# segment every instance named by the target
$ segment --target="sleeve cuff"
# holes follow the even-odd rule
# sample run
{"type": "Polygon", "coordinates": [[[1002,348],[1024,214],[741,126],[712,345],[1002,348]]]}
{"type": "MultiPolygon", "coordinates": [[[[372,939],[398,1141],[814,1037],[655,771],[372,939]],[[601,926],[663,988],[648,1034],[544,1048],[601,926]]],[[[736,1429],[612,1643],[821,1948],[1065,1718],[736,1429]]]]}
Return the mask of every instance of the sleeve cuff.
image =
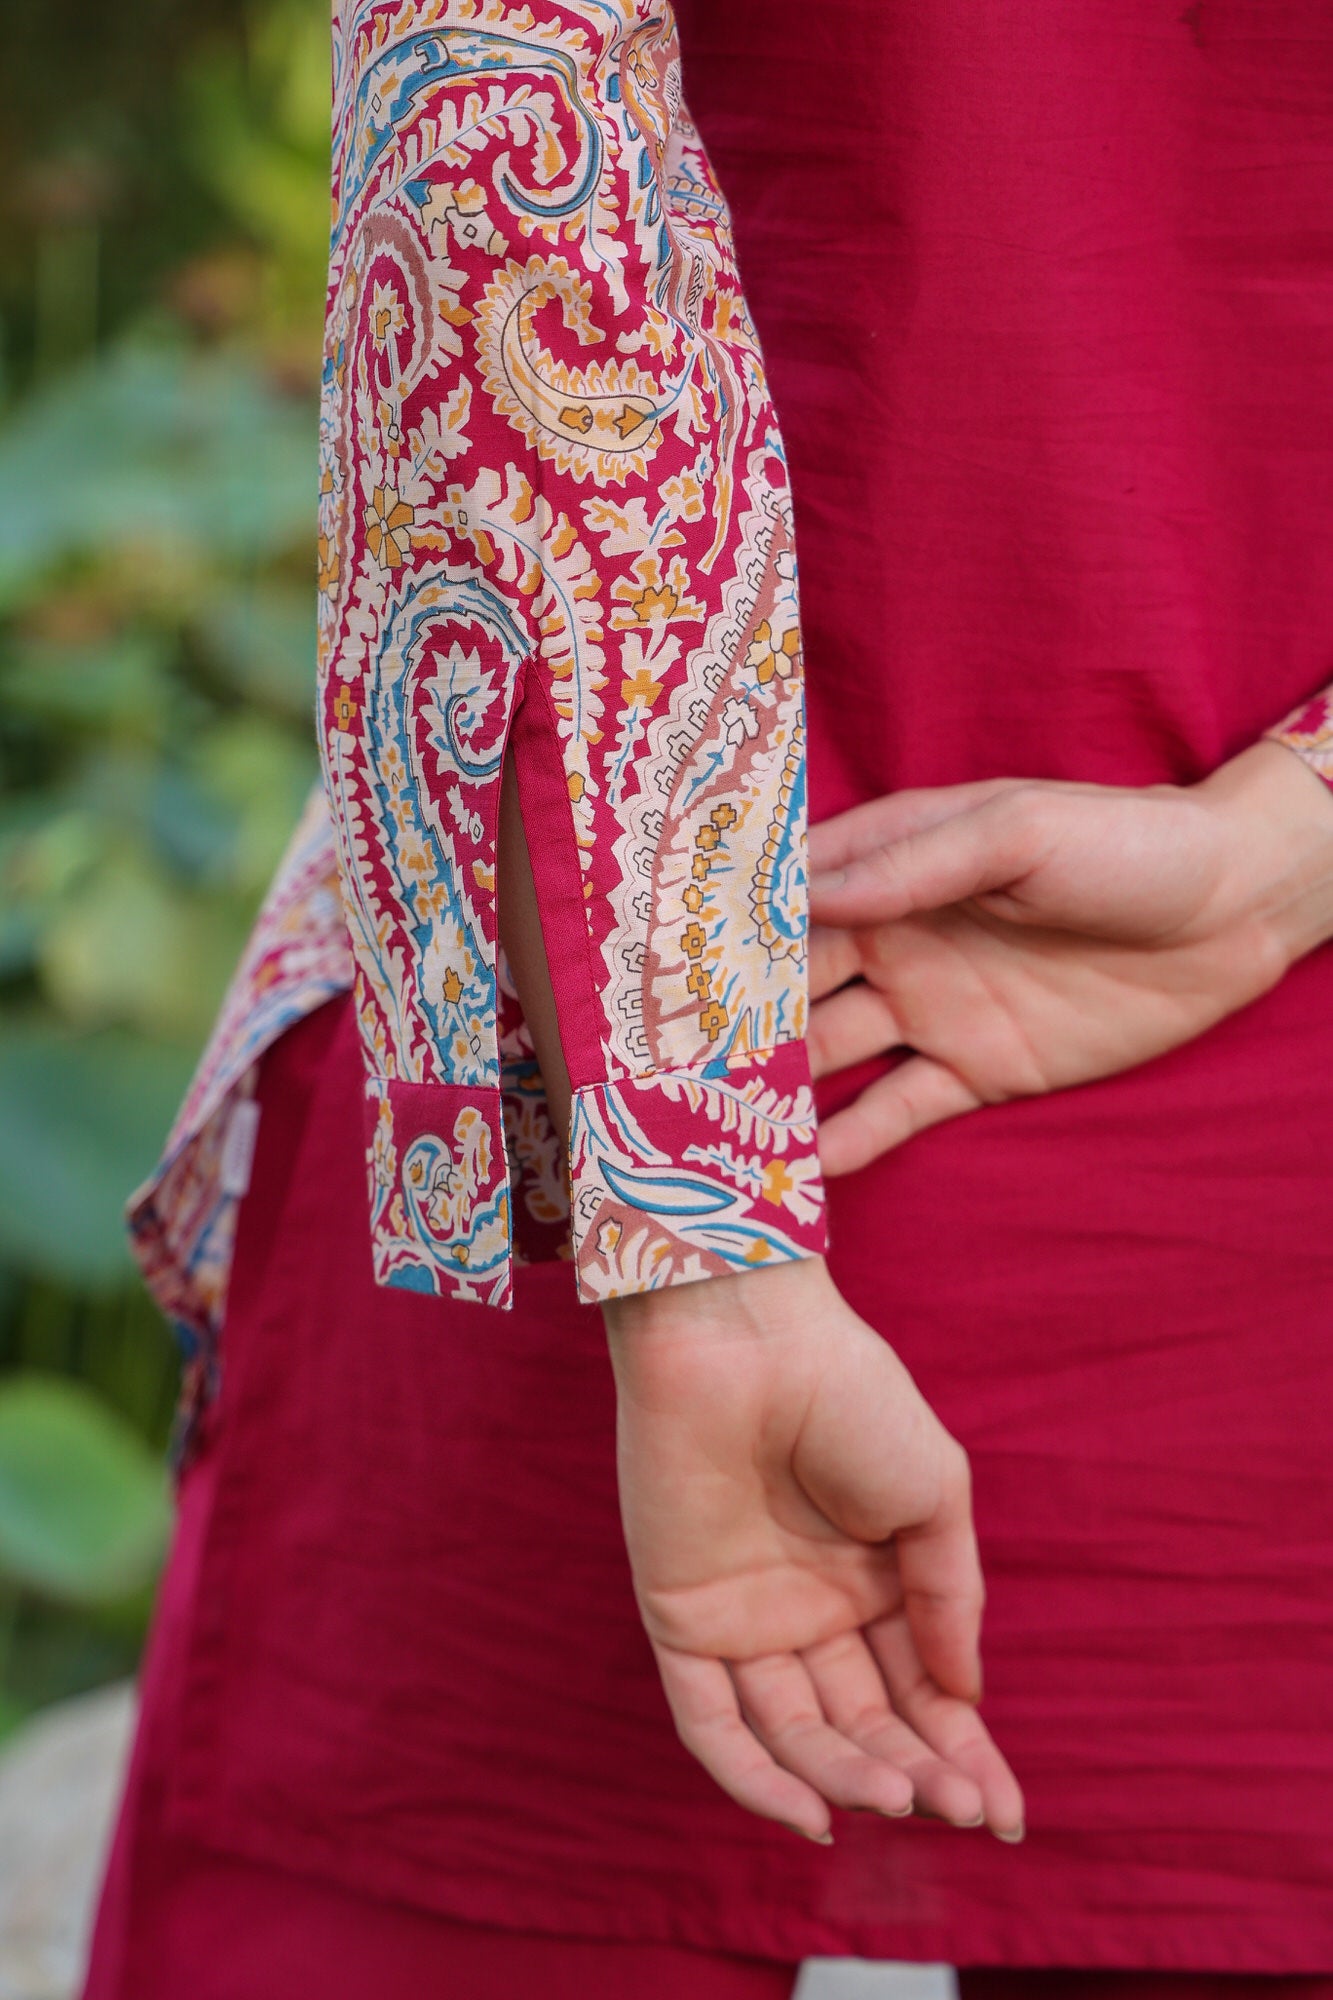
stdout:
{"type": "Polygon", "coordinates": [[[1267,739],[1281,743],[1295,752],[1333,789],[1333,690],[1327,690],[1301,705],[1265,734],[1267,739]]]}
{"type": "Polygon", "coordinates": [[[580,1088],[575,1094],[570,1140],[572,1237],[579,1295],[587,1303],[823,1253],[826,1240],[824,1195],[816,1148],[816,1117],[805,1043],[790,1042],[752,1056],[580,1088]]]}
{"type": "MultiPolygon", "coordinates": [[[[580,1088],[575,1094],[570,1137],[571,1235],[580,1298],[588,1303],[824,1253],[825,1201],[816,1148],[816,1117],[805,1043],[792,1042],[755,1055],[580,1088]]],[[[382,1285],[502,1307],[512,1303],[510,1188],[498,1090],[368,1078],[367,1141],[375,1280],[382,1285]]]]}
{"type": "Polygon", "coordinates": [[[499,1089],[397,1081],[371,1076],[366,1085],[367,1162],[370,1182],[372,1250],[375,1280],[379,1285],[502,1307],[512,1304],[509,1189],[499,1089]]]}

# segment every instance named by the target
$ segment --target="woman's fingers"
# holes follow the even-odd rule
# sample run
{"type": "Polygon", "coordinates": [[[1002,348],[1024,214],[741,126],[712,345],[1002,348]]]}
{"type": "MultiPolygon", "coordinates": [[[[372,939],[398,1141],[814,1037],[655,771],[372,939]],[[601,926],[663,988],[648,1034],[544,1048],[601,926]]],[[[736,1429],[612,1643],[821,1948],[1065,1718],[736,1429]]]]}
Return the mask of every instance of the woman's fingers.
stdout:
{"type": "Polygon", "coordinates": [[[895,920],[913,912],[936,909],[1009,887],[1030,872],[1048,849],[1051,819],[1046,804],[1017,788],[1000,792],[940,822],[873,847],[837,867],[823,869],[811,878],[810,911],[817,923],[855,927],[895,920]]]}
{"type": "Polygon", "coordinates": [[[860,949],[854,934],[847,930],[812,926],[809,933],[808,983],[811,1001],[816,1001],[839,988],[859,972],[861,961],[860,949]]]}
{"type": "Polygon", "coordinates": [[[852,1103],[820,1124],[819,1153],[823,1172],[830,1178],[853,1172],[927,1128],[980,1106],[984,1100],[954,1071],[926,1056],[913,1055],[888,1074],[868,1085],[852,1103]]]}
{"type": "Polygon", "coordinates": [[[818,1791],[829,1803],[847,1809],[869,1809],[894,1817],[910,1812],[913,1800],[913,1781],[896,1763],[868,1753],[827,1721],[810,1674],[801,1658],[793,1653],[731,1664],[731,1674],[750,1728],[782,1768],[818,1791]]]}
{"type": "Polygon", "coordinates": [[[807,1043],[813,1076],[818,1078],[853,1066],[900,1044],[902,1037],[888,998],[877,987],[855,983],[819,1001],[812,1007],[807,1032],[807,1043]]]}
{"type": "Polygon", "coordinates": [[[975,1710],[981,1695],[980,1633],[985,1594],[972,1508],[970,1467],[965,1451],[950,1438],[944,1444],[948,1454],[933,1512],[919,1524],[899,1530],[895,1542],[903,1609],[870,1625],[866,1637],[885,1681],[893,1710],[946,1765],[965,1775],[977,1789],[988,1825],[1007,1840],[1022,1837],[1023,1800],[1015,1779],[975,1710]]]}
{"type": "Polygon", "coordinates": [[[895,1550],[906,1621],[921,1668],[943,1692],[969,1703],[979,1702],[982,1689],[980,1635],[985,1592],[972,1508],[970,1464],[964,1449],[944,1433],[940,1445],[942,1456],[935,1506],[928,1517],[897,1532],[895,1550]]]}
{"type": "Polygon", "coordinates": [[[901,1817],[916,1809],[964,1827],[985,1819],[998,1831],[1012,1835],[1022,1824],[1022,1798],[1014,1778],[972,1710],[930,1688],[901,1620],[880,1620],[867,1637],[859,1632],[822,1643],[801,1656],[788,1654],[731,1665],[653,1643],[662,1683],[681,1740],[719,1785],[742,1807],[820,1842],[829,1839],[829,1806],[901,1817]],[[913,1712],[894,1713],[901,1687],[913,1712]]]}
{"type": "Polygon", "coordinates": [[[951,1768],[967,1775],[980,1793],[987,1823],[1001,1839],[1013,1841],[1023,1837],[1024,1803],[1021,1788],[974,1707],[945,1694],[925,1670],[905,1613],[878,1621],[868,1632],[869,1642],[886,1681],[893,1705],[914,1731],[951,1768]]]}
{"type": "Polygon", "coordinates": [[[963,1826],[976,1825],[984,1810],[978,1784],[968,1771],[951,1766],[891,1708],[883,1675],[862,1631],[840,1635],[805,1651],[802,1656],[829,1724],[871,1756],[897,1767],[911,1780],[915,1809],[963,1826]]]}
{"type": "Polygon", "coordinates": [[[811,870],[819,873],[843,867],[887,843],[927,829],[1016,786],[1017,780],[999,779],[952,786],[916,789],[893,792],[810,827],[808,839],[811,870]]]}
{"type": "Polygon", "coordinates": [[[724,1791],[743,1807],[761,1817],[773,1819],[814,1840],[829,1838],[829,1813],[820,1787],[779,1764],[742,1717],[737,1689],[727,1668],[720,1660],[691,1655],[652,1641],[662,1684],[680,1739],[724,1791]]]}

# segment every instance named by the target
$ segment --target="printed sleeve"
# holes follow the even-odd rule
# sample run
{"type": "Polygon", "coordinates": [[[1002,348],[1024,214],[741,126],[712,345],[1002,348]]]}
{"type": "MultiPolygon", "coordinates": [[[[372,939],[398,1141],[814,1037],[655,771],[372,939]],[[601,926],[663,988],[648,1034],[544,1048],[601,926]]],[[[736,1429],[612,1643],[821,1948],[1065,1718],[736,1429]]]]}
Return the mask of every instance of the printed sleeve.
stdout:
{"type": "Polygon", "coordinates": [[[1333,788],[1333,686],[1330,686],[1292,711],[1280,722],[1265,733],[1266,739],[1282,743],[1297,753],[1329,786],[1333,788]]]}
{"type": "Polygon", "coordinates": [[[511,1297],[511,1218],[497,1038],[496,841],[502,764],[513,757],[574,1100],[568,1167],[572,1242],[581,1296],[591,1301],[820,1252],[825,1229],[805,1035],[805,778],[799,625],[787,471],[757,343],[737,277],[726,210],[684,106],[670,7],[629,0],[339,0],[334,37],[334,205],[322,416],[319,731],[356,970],[356,1001],[366,1063],[372,1250],[380,1283],[503,1305],[511,1297]]]}

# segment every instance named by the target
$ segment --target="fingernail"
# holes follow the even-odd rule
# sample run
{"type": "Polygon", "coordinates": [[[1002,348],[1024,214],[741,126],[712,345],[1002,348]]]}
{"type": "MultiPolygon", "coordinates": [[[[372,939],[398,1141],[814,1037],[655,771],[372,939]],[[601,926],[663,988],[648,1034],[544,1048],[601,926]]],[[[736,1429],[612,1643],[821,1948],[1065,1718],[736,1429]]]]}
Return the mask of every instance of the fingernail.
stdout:
{"type": "Polygon", "coordinates": [[[954,1822],[961,1830],[969,1830],[980,1827],[985,1824],[985,1812],[978,1812],[975,1817],[966,1821],[954,1822]]]}
{"type": "Polygon", "coordinates": [[[831,1831],[820,1833],[813,1833],[791,1822],[780,1822],[787,1830],[800,1837],[820,1845],[829,1846],[833,1845],[833,1836],[831,1831]]]}
{"type": "Polygon", "coordinates": [[[1025,1835],[1025,1825],[1021,1820],[1015,1829],[1004,1831],[997,1831],[996,1836],[1000,1841],[1006,1844],[1018,1844],[1024,1841],[1025,1835]]]}

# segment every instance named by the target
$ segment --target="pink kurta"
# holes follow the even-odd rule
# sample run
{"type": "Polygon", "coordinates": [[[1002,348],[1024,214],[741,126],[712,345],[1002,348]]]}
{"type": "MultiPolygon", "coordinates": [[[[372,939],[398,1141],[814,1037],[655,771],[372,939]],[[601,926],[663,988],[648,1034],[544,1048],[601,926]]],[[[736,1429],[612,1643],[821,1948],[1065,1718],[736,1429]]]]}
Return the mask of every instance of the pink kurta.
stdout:
{"type": "MultiPolygon", "coordinates": [[[[730,1806],[675,1743],[631,1600],[614,1510],[611,1393],[598,1323],[559,1264],[518,1273],[515,1313],[374,1290],[364,1234],[358,1059],[348,1003],[333,1002],[273,1057],[253,1192],[242,1207],[233,1304],[238,1364],[208,1422],[217,1498],[183,1601],[163,1817],[126,1840],[175,1829],[234,1853],[480,1922],[592,1936],[654,1938],[793,1959],[812,1953],[1269,1972],[1333,1971],[1333,1288],[1327,1132],[1333,1123],[1333,954],[1321,950],[1264,1000],[1184,1050],[1107,1084],[960,1119],[829,1191],[833,1270],[854,1304],[891,1338],[972,1458],[989,1591],[987,1718],[1028,1791],[1028,1843],[839,1815],[833,1850],[809,1848],[730,1806]]],[[[1333,667],[1333,22],[1321,0],[1131,0],[1113,9],[1042,0],[980,8],[958,0],[688,0],[681,10],[688,94],[734,211],[742,269],[789,447],[802,578],[814,817],[894,788],[1014,773],[1135,784],[1202,776],[1328,682],[1333,667]]]]}

